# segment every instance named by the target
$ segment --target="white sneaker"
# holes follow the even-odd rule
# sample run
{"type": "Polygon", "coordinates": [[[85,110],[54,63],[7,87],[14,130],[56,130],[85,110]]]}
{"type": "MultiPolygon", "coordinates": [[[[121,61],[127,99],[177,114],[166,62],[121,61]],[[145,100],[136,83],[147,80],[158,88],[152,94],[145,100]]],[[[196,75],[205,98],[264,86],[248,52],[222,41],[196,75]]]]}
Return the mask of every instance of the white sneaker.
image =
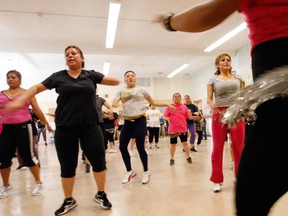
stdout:
{"type": "Polygon", "coordinates": [[[130,157],[133,157],[134,155],[134,151],[132,150],[127,151],[129,152],[130,157]]]}
{"type": "Polygon", "coordinates": [[[12,189],[12,186],[10,185],[8,186],[3,186],[0,191],[0,199],[4,198],[8,196],[8,192],[12,189]]]}
{"type": "Polygon", "coordinates": [[[150,179],[150,175],[151,175],[149,171],[145,171],[147,172],[144,172],[142,179],[142,184],[147,184],[148,183],[150,179]]]}
{"type": "Polygon", "coordinates": [[[31,193],[32,197],[33,196],[41,195],[40,194],[42,188],[42,184],[40,182],[36,182],[36,186],[35,184],[33,191],[31,193]]]}
{"type": "Polygon", "coordinates": [[[145,148],[146,154],[149,155],[149,152],[147,148],[145,148]]]}
{"type": "Polygon", "coordinates": [[[138,174],[132,170],[128,172],[127,172],[123,179],[122,180],[122,184],[124,184],[129,183],[132,179],[133,178],[138,174]]]}
{"type": "Polygon", "coordinates": [[[217,193],[221,191],[221,185],[217,183],[214,183],[212,188],[214,193],[217,193]]]}

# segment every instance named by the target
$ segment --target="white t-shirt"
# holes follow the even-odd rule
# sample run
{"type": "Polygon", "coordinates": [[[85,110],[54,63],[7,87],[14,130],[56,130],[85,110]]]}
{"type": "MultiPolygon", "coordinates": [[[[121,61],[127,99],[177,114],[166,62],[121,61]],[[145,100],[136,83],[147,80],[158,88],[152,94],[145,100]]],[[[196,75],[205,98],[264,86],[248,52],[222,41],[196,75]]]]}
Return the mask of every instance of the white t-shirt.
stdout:
{"type": "Polygon", "coordinates": [[[162,113],[157,109],[150,109],[146,111],[147,125],[147,127],[160,127],[160,118],[162,117],[162,113]]]}

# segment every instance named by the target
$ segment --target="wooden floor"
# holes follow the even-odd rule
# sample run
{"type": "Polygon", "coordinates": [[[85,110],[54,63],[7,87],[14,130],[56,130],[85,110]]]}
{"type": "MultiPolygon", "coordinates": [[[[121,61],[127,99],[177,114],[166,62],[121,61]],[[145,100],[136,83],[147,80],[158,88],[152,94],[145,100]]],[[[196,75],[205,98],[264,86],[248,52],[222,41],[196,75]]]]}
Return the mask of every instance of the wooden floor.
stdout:
{"type": "MultiPolygon", "coordinates": [[[[139,157],[135,149],[135,155],[132,159],[133,168],[138,174],[131,183],[124,185],[120,184],[125,172],[124,165],[119,151],[116,153],[107,153],[107,165],[108,169],[106,190],[109,199],[113,205],[112,210],[102,210],[92,199],[97,190],[91,173],[85,173],[85,166],[82,162],[80,155],[74,192],[74,198],[78,201],[78,206],[66,215],[68,216],[163,216],[188,216],[192,215],[199,216],[230,216],[235,215],[234,200],[233,172],[229,167],[230,161],[229,148],[227,144],[225,148],[224,167],[225,179],[221,193],[212,193],[212,184],[209,180],[211,169],[210,159],[212,143],[210,139],[204,140],[202,146],[198,146],[198,153],[192,153],[193,164],[188,164],[185,159],[185,155],[182,151],[182,145],[178,144],[176,152],[175,165],[171,167],[169,163],[170,158],[169,153],[169,140],[166,138],[162,138],[160,144],[160,149],[153,149],[149,150],[149,166],[152,174],[150,181],[147,185],[142,185],[141,180],[143,172],[139,157]]],[[[59,174],[59,165],[56,156],[54,144],[45,145],[40,142],[39,149],[39,153],[42,167],[41,172],[43,183],[42,195],[34,197],[30,195],[33,185],[33,179],[31,174],[27,168],[16,170],[18,164],[14,160],[13,169],[11,175],[11,183],[13,187],[8,197],[0,200],[0,216],[53,216],[54,212],[63,202],[63,196],[59,174]]],[[[286,195],[272,208],[271,216],[279,216],[288,215],[288,196],[286,195]]]]}

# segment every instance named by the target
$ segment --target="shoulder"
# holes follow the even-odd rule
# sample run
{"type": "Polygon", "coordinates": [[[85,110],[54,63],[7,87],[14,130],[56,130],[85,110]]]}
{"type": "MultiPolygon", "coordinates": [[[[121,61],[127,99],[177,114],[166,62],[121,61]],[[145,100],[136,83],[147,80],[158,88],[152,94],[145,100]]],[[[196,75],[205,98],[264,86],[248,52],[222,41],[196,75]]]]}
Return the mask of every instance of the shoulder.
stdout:
{"type": "Polygon", "coordinates": [[[213,84],[217,81],[218,77],[219,76],[216,75],[212,76],[209,80],[208,85],[212,85],[213,84]]]}
{"type": "Polygon", "coordinates": [[[242,82],[244,82],[244,80],[241,76],[237,74],[233,74],[236,80],[237,79],[238,79],[242,82]]]}

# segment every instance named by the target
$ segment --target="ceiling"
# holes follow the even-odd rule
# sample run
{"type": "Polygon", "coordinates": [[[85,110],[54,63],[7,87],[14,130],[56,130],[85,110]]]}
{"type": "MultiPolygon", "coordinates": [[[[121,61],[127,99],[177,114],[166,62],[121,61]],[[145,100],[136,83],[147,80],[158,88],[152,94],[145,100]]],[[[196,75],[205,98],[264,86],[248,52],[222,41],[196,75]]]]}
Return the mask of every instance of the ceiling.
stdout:
{"type": "Polygon", "coordinates": [[[1,7],[0,12],[0,51],[1,77],[5,79],[6,72],[11,69],[17,69],[26,76],[29,83],[42,81],[46,77],[53,72],[65,68],[64,51],[67,45],[74,44],[80,47],[84,53],[87,69],[94,69],[102,72],[104,62],[111,62],[110,75],[122,77],[125,71],[134,70],[139,77],[165,77],[184,63],[191,64],[180,74],[191,74],[213,63],[215,56],[222,52],[229,52],[232,56],[236,50],[248,43],[248,30],[246,29],[211,53],[203,53],[206,47],[243,22],[241,15],[236,13],[230,17],[217,27],[203,33],[168,32],[158,25],[151,22],[158,13],[179,12],[203,0],[121,0],[121,8],[115,42],[113,49],[105,49],[106,30],[109,4],[109,0],[83,0],[79,1],[71,0],[0,0],[1,7]]]}

